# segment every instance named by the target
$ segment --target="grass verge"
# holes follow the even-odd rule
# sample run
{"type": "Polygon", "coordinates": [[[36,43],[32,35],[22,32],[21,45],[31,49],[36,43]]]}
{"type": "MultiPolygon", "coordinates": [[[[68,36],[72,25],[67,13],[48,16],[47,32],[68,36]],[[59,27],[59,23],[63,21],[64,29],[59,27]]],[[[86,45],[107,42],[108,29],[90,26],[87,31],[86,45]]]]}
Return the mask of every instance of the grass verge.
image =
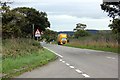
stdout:
{"type": "Polygon", "coordinates": [[[26,42],[25,38],[23,42],[23,40],[14,40],[16,44],[11,44],[10,46],[11,41],[14,42],[11,40],[6,40],[10,42],[7,42],[7,45],[5,42],[4,44],[3,52],[5,52],[2,59],[2,72],[0,72],[0,73],[7,74],[4,78],[11,78],[18,75],[22,73],[33,69],[37,67],[39,67],[46,64],[51,61],[55,60],[57,58],[55,54],[46,49],[42,48],[39,43],[35,41],[27,40],[26,42]],[[28,48],[25,47],[30,47],[28,48]],[[12,51],[14,52],[11,52],[12,51]]]}
{"type": "Polygon", "coordinates": [[[91,45],[93,46],[89,45],[82,45],[76,44],[78,45],[74,44],[68,44],[70,43],[63,45],[65,46],[72,47],[85,49],[89,49],[98,50],[111,52],[118,53],[118,48],[106,47],[95,46],[91,45]]]}
{"type": "Polygon", "coordinates": [[[6,73],[4,74],[12,72],[13,70],[22,68],[23,67],[34,67],[43,65],[54,59],[55,59],[55,55],[51,52],[45,49],[42,49],[44,50],[37,52],[39,53],[28,54],[30,55],[19,56],[15,58],[10,57],[3,60],[2,62],[3,64],[2,65],[3,69],[3,73],[6,73]]]}

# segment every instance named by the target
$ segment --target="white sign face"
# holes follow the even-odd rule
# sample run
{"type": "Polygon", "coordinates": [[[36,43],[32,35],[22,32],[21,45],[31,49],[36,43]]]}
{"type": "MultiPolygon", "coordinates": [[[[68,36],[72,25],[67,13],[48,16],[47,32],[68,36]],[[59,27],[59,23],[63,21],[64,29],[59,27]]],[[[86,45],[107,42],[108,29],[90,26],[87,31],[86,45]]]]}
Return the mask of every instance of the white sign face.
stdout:
{"type": "Polygon", "coordinates": [[[39,30],[37,28],[37,31],[35,33],[35,37],[40,37],[41,35],[39,30]]]}
{"type": "Polygon", "coordinates": [[[120,0],[103,0],[103,2],[119,2],[120,0]]]}

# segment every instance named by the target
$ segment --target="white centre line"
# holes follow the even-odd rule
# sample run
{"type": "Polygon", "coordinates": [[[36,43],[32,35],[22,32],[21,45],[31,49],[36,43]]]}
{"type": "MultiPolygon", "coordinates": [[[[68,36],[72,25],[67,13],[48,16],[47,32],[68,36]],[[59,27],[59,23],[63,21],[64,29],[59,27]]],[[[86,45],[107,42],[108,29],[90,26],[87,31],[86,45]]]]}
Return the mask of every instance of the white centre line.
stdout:
{"type": "Polygon", "coordinates": [[[76,72],[82,75],[87,78],[87,77],[91,77],[90,76],[82,72],[81,70],[77,69],[76,70],[75,67],[70,65],[69,63],[65,63],[65,61],[61,59],[59,60],[64,63],[71,68],[71,69],[75,69],[75,70],[76,72]]]}
{"type": "Polygon", "coordinates": [[[68,66],[71,64],[67,63],[65,64],[68,66]]]}
{"type": "Polygon", "coordinates": [[[114,59],[116,58],[111,58],[114,59]]]}
{"type": "MultiPolygon", "coordinates": [[[[52,52],[58,56],[62,58],[63,58],[63,56],[51,50],[46,47],[43,47],[46,49],[52,52]]],[[[76,68],[74,66],[70,66],[70,64],[68,63],[65,64],[71,68],[71,69],[76,68]]],[[[75,71],[79,73],[84,73],[78,69],[75,69],[75,71]]],[[[85,77],[90,77],[90,76],[86,74],[81,74],[85,77]]],[[[62,60],[62,59],[58,60],[64,63],[66,62],[62,60]]],[[[112,57],[108,57],[106,58],[110,58],[112,57]]],[[[113,58],[111,59],[116,59],[114,58],[113,58]]],[[[89,54],[88,52],[87,54],[89,54]]]]}
{"type": "Polygon", "coordinates": [[[65,61],[61,61],[64,63],[65,63],[65,61]]]}
{"type": "Polygon", "coordinates": [[[109,59],[115,59],[117,58],[111,57],[106,57],[109,59]]]}
{"type": "Polygon", "coordinates": [[[110,58],[112,57],[108,57],[106,58],[110,58]]]}
{"type": "Polygon", "coordinates": [[[78,69],[74,70],[78,72],[78,73],[82,73],[83,72],[78,69]]]}
{"type": "Polygon", "coordinates": [[[86,74],[81,74],[85,77],[90,77],[90,76],[86,74]]]}
{"type": "Polygon", "coordinates": [[[76,67],[73,66],[68,66],[73,69],[74,68],[76,67]]]}
{"type": "Polygon", "coordinates": [[[51,50],[46,47],[43,47],[46,49],[52,52],[58,56],[62,58],[63,58],[63,56],[51,50]]]}
{"type": "Polygon", "coordinates": [[[59,60],[62,61],[62,59],[59,60]]]}

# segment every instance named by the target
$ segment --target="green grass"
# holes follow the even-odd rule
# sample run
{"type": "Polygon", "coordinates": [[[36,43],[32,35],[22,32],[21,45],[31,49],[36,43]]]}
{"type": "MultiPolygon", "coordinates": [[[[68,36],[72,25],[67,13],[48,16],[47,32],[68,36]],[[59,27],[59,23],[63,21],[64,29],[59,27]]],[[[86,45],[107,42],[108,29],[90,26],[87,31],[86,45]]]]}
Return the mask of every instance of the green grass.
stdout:
{"type": "Polygon", "coordinates": [[[0,64],[1,66],[2,64],[2,68],[0,68],[1,69],[3,70],[0,70],[0,73],[7,74],[9,75],[7,76],[11,76],[11,75],[13,76],[19,73],[20,74],[26,71],[31,70],[35,68],[46,64],[51,61],[56,59],[56,55],[53,53],[45,49],[41,46],[39,42],[36,41],[31,39],[27,39],[23,38],[24,39],[19,38],[21,39],[9,39],[3,40],[2,47],[2,58],[0,58],[1,63],[0,64]],[[19,72],[16,72],[16,70],[18,71],[23,68],[27,68],[26,69],[19,72]]]}
{"type": "Polygon", "coordinates": [[[3,60],[2,62],[3,64],[2,65],[3,69],[2,72],[5,73],[9,73],[13,71],[15,70],[13,69],[19,69],[23,67],[27,67],[25,66],[30,67],[34,67],[32,68],[39,66],[41,66],[48,63],[50,61],[56,58],[55,54],[54,54],[51,52],[45,49],[41,51],[37,52],[39,53],[28,54],[30,55],[19,56],[15,58],[10,57],[3,60]]]}
{"type": "Polygon", "coordinates": [[[41,49],[43,48],[40,46],[40,43],[34,40],[30,39],[26,39],[22,38],[23,39],[9,39],[3,40],[2,47],[2,52],[3,58],[12,57],[23,56],[21,55],[30,54],[36,52],[37,52],[41,49]]]}
{"type": "Polygon", "coordinates": [[[84,45],[76,44],[78,45],[74,44],[68,44],[70,43],[66,44],[63,46],[75,47],[76,48],[89,49],[98,50],[105,51],[118,53],[118,48],[107,47],[105,46],[103,47],[91,45],[84,45]]]}
{"type": "Polygon", "coordinates": [[[2,71],[2,56],[0,56],[0,74],[2,71]]]}

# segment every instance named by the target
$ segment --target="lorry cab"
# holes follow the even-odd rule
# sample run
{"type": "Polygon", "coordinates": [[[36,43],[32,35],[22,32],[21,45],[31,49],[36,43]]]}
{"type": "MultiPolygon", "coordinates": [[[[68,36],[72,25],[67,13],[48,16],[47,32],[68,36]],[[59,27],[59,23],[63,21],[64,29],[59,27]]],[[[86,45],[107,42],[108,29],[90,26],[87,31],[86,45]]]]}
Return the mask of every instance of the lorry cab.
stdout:
{"type": "Polygon", "coordinates": [[[57,41],[58,45],[66,44],[67,42],[67,34],[65,34],[61,33],[63,34],[58,34],[57,41]]]}

